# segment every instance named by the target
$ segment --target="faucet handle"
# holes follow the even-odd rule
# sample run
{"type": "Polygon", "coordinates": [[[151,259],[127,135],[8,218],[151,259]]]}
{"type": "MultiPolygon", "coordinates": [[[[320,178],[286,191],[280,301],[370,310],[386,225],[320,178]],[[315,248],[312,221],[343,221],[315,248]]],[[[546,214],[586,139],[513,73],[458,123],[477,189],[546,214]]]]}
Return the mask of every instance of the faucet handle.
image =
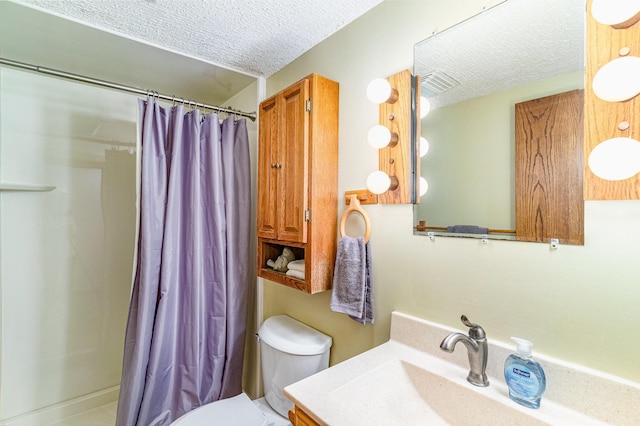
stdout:
{"type": "Polygon", "coordinates": [[[466,316],[467,315],[462,315],[461,320],[464,325],[470,328],[469,335],[472,339],[477,340],[486,338],[486,334],[484,330],[480,325],[476,324],[470,322],[466,316]]]}

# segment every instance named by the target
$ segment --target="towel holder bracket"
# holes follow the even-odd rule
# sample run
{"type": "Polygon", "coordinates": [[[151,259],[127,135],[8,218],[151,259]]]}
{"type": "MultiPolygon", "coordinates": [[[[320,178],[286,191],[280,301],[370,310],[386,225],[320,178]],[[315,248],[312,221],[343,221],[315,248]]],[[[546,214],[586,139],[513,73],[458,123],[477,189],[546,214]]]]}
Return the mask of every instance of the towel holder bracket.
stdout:
{"type": "Polygon", "coordinates": [[[378,204],[378,195],[373,193],[366,189],[359,190],[351,190],[345,192],[345,205],[350,205],[351,194],[356,196],[361,205],[366,204],[378,204]]]}
{"type": "Polygon", "coordinates": [[[370,220],[367,214],[361,206],[360,202],[356,193],[352,193],[349,197],[349,205],[343,214],[340,223],[340,236],[342,237],[346,236],[346,223],[347,219],[351,214],[356,213],[361,216],[365,223],[365,229],[364,240],[366,244],[369,240],[371,232],[371,225],[370,220]]]}

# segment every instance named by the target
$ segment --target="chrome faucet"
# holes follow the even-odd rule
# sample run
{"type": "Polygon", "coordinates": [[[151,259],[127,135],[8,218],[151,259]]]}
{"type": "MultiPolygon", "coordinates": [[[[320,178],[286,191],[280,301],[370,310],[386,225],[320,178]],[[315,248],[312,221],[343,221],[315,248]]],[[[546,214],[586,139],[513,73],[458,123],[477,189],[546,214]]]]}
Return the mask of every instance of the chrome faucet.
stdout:
{"type": "Polygon", "coordinates": [[[484,387],[488,386],[489,382],[485,373],[487,362],[488,349],[485,331],[481,326],[471,323],[464,314],[461,318],[463,324],[469,327],[469,336],[459,333],[453,333],[447,336],[440,344],[440,348],[445,351],[451,353],[454,351],[455,345],[459,342],[461,342],[467,347],[470,370],[467,379],[473,385],[484,387]]]}

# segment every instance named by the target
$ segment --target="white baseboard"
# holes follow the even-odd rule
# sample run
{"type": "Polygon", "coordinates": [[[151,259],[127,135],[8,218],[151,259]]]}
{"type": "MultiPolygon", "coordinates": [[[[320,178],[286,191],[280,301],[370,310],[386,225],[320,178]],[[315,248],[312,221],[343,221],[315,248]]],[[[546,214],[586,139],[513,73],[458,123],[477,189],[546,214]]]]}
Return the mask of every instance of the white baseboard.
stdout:
{"type": "Polygon", "coordinates": [[[97,408],[118,401],[119,385],[56,404],[36,410],[14,417],[2,420],[1,426],[40,426],[49,424],[77,414],[97,408]]]}

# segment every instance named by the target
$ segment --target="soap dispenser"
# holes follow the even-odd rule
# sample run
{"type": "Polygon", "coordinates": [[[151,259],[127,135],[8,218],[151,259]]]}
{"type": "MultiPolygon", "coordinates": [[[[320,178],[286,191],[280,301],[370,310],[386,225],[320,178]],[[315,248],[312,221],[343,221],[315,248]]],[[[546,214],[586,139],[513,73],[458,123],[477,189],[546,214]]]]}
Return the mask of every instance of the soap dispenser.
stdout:
{"type": "Polygon", "coordinates": [[[517,352],[508,356],[505,362],[504,371],[505,379],[509,389],[509,395],[512,400],[520,404],[530,408],[539,408],[541,397],[545,390],[546,386],[546,378],[541,365],[532,358],[532,353],[531,349],[532,343],[528,340],[512,337],[511,339],[517,343],[517,352]]]}

